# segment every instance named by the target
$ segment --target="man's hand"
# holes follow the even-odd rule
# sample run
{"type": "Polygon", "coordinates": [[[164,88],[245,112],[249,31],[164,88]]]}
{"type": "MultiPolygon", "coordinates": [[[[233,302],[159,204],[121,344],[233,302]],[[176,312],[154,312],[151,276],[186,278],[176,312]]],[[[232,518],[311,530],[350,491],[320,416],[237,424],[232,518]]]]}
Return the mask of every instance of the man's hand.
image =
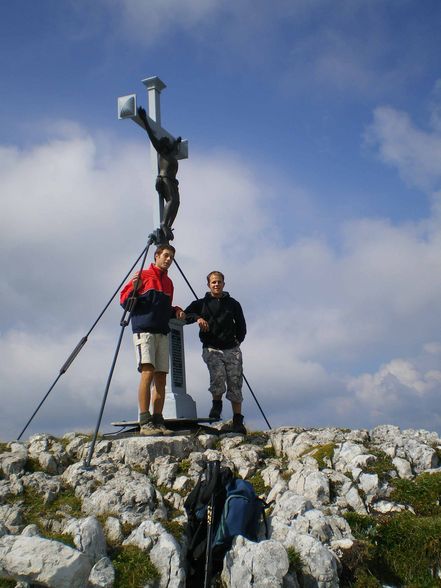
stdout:
{"type": "Polygon", "coordinates": [[[145,109],[141,106],[140,105],[137,109],[138,114],[143,121],[147,120],[146,119],[146,113],[145,109]]]}
{"type": "Polygon", "coordinates": [[[180,309],[179,308],[176,312],[176,318],[179,320],[185,321],[186,317],[186,315],[184,311],[180,309]]]}
{"type": "Polygon", "coordinates": [[[197,323],[199,326],[201,331],[206,332],[209,330],[209,326],[208,322],[204,319],[200,317],[200,318],[197,319],[197,323]]]}
{"type": "Polygon", "coordinates": [[[142,284],[142,280],[139,276],[139,272],[136,272],[132,280],[133,289],[135,292],[140,288],[142,284]]]}

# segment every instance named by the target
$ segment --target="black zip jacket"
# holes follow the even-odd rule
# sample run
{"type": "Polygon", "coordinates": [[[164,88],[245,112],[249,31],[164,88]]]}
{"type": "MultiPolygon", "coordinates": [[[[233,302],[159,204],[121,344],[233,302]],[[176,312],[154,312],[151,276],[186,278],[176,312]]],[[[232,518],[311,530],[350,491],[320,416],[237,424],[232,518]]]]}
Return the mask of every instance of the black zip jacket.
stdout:
{"type": "Polygon", "coordinates": [[[209,328],[208,332],[200,331],[199,337],[204,347],[211,347],[217,349],[230,349],[241,344],[245,337],[246,333],[246,323],[240,303],[230,296],[227,292],[223,292],[220,298],[213,297],[209,291],[204,298],[196,300],[189,305],[185,310],[187,324],[195,323],[200,317],[204,319],[209,323],[209,328]]]}

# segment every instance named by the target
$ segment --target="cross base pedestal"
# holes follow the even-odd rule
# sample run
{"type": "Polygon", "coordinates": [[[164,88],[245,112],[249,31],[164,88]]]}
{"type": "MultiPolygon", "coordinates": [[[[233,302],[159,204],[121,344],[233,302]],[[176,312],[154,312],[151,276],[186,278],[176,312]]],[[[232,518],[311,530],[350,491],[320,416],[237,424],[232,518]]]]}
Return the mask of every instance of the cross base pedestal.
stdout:
{"type": "Polygon", "coordinates": [[[180,419],[182,418],[196,420],[197,416],[196,403],[190,395],[181,392],[179,393],[166,393],[163,411],[164,419],[180,419]]]}

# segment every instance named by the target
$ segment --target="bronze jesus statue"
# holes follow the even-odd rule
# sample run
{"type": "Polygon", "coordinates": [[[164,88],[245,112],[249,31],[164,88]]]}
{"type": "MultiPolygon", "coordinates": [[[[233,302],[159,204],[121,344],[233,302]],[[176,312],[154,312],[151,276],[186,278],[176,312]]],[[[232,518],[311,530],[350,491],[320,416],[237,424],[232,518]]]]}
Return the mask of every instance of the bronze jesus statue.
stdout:
{"type": "Polygon", "coordinates": [[[144,107],[138,107],[137,112],[143,123],[152,144],[158,154],[158,166],[159,170],[155,188],[164,202],[164,209],[160,227],[166,241],[173,240],[174,237],[172,227],[174,221],[180,204],[180,199],[178,187],[178,181],[176,177],[178,169],[178,163],[177,156],[181,140],[181,136],[172,141],[167,137],[158,138],[153,131],[150,125],[144,107]]]}

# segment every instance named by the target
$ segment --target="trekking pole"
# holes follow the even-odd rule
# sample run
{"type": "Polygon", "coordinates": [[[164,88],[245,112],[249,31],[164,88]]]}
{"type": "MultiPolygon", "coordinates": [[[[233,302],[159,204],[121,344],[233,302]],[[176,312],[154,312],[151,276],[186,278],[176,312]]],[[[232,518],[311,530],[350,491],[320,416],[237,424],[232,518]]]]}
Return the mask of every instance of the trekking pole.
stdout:
{"type": "MultiPolygon", "coordinates": [[[[260,411],[266,423],[271,431],[272,428],[267,418],[250,385],[243,372],[243,377],[260,411]]],[[[174,257],[174,262],[184,280],[193,294],[196,300],[198,300],[198,297],[179,265],[174,257]]],[[[216,317],[212,317],[216,320],[216,317]]]]}
{"type": "Polygon", "coordinates": [[[215,512],[215,503],[214,499],[218,488],[220,472],[220,466],[221,462],[217,460],[207,462],[207,469],[206,480],[208,487],[211,483],[213,485],[209,503],[207,507],[207,533],[204,578],[204,588],[209,588],[211,583],[212,567],[212,554],[213,532],[213,528],[215,512]]]}
{"type": "MultiPolygon", "coordinates": [[[[120,323],[121,329],[115,352],[108,377],[104,394],[93,438],[89,450],[87,458],[83,463],[84,468],[89,469],[95,446],[105,406],[114,370],[119,353],[125,328],[129,323],[137,302],[138,298],[137,290],[134,290],[128,301],[126,308],[124,310],[120,323]],[[125,318],[128,313],[127,319],[125,318]]],[[[138,273],[137,286],[139,286],[139,279],[143,270],[150,246],[156,239],[153,233],[149,237],[147,245],[144,251],[144,255],[140,269],[138,273]]]]}
{"type": "Polygon", "coordinates": [[[66,372],[77,356],[87,341],[89,336],[96,326],[127,279],[140,259],[144,254],[148,246],[146,246],[131,267],[101,312],[85,336],[83,336],[60,369],[59,374],[58,375],[41,401],[17,438],[18,441],[22,436],[55,386],[61,377],[66,372]]]}
{"type": "Polygon", "coordinates": [[[246,381],[247,386],[251,393],[263,417],[270,430],[272,429],[272,428],[256,397],[244,373],[243,372],[243,376],[245,383],[246,381]]]}
{"type": "Polygon", "coordinates": [[[207,508],[207,534],[206,557],[205,565],[204,582],[204,588],[209,588],[211,583],[212,553],[213,528],[214,506],[214,496],[212,495],[210,499],[210,502],[207,508]]]}

